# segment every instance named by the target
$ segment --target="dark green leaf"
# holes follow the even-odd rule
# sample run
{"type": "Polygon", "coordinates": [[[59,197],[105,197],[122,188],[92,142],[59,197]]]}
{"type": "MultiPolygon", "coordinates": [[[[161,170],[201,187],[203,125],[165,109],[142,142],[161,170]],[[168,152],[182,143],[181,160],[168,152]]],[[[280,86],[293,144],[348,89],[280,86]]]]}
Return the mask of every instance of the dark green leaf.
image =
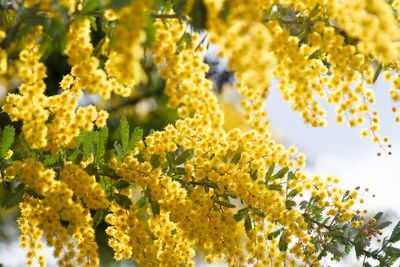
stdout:
{"type": "Polygon", "coordinates": [[[219,17],[225,22],[226,22],[231,10],[231,5],[230,1],[225,0],[223,7],[220,11],[219,13],[219,17]]]}
{"type": "Polygon", "coordinates": [[[321,51],[319,50],[317,50],[313,52],[308,58],[309,59],[318,59],[321,55],[321,51]]]}
{"type": "Polygon", "coordinates": [[[390,242],[395,243],[399,241],[400,241],[400,221],[399,221],[394,228],[391,235],[389,239],[390,242]]]}
{"type": "Polygon", "coordinates": [[[296,206],[297,204],[295,201],[291,200],[286,200],[286,208],[289,210],[296,206]]]}
{"type": "Polygon", "coordinates": [[[130,183],[126,181],[122,180],[120,180],[116,182],[113,185],[115,188],[119,190],[127,188],[130,186],[130,183]]]}
{"type": "Polygon", "coordinates": [[[259,216],[263,218],[265,217],[265,214],[263,210],[262,212],[262,210],[258,208],[254,208],[253,211],[259,216]]]}
{"type": "Polygon", "coordinates": [[[291,198],[295,197],[298,193],[299,192],[295,189],[294,189],[288,193],[287,198],[291,198]]]}
{"type": "Polygon", "coordinates": [[[174,0],[174,3],[173,8],[175,12],[177,15],[181,15],[186,5],[187,0],[174,0]]]}
{"type": "Polygon", "coordinates": [[[399,258],[400,256],[400,249],[396,247],[391,246],[384,248],[384,251],[387,255],[391,257],[395,257],[399,258]]]}
{"type": "Polygon", "coordinates": [[[250,176],[253,181],[257,180],[257,176],[258,170],[253,170],[250,172],[250,176]]]}
{"type": "Polygon", "coordinates": [[[273,163],[269,166],[266,176],[266,182],[267,184],[270,179],[272,175],[275,168],[275,163],[273,163]]]}
{"type": "Polygon", "coordinates": [[[268,189],[271,190],[278,191],[282,191],[282,186],[280,185],[274,184],[270,184],[272,185],[268,185],[268,189]]]}
{"type": "Polygon", "coordinates": [[[271,240],[276,238],[282,233],[283,229],[284,228],[280,228],[280,229],[274,231],[269,234],[268,235],[268,240],[271,240]]]}
{"type": "Polygon", "coordinates": [[[115,201],[123,208],[125,209],[129,209],[132,204],[132,202],[130,198],[125,195],[118,193],[114,193],[112,196],[115,201]]]}
{"type": "Polygon", "coordinates": [[[376,229],[383,229],[387,227],[393,223],[389,221],[386,221],[378,224],[377,223],[376,229]]]}
{"type": "Polygon", "coordinates": [[[199,31],[204,29],[206,25],[207,19],[207,10],[206,6],[203,1],[204,0],[195,0],[193,6],[192,10],[190,14],[192,27],[195,31],[199,31]]]}
{"type": "Polygon", "coordinates": [[[107,214],[107,210],[101,209],[102,210],[97,210],[95,213],[94,217],[93,218],[94,225],[97,226],[101,224],[104,220],[107,214]]]}
{"type": "Polygon", "coordinates": [[[378,212],[374,217],[375,220],[377,221],[382,217],[384,213],[382,212],[378,212]]]}
{"type": "Polygon", "coordinates": [[[379,64],[378,68],[377,68],[373,78],[373,83],[374,85],[377,80],[382,70],[383,66],[382,64],[379,64]]]}
{"type": "Polygon", "coordinates": [[[176,166],[177,166],[184,163],[189,160],[192,159],[193,155],[194,154],[193,149],[190,149],[186,150],[177,157],[174,162],[176,166]]]}
{"type": "Polygon", "coordinates": [[[150,161],[153,169],[158,168],[156,167],[160,166],[160,160],[159,155],[154,154],[151,156],[151,160],[150,161]]]}
{"type": "Polygon", "coordinates": [[[131,0],[112,0],[111,2],[110,0],[110,4],[109,2],[108,8],[115,9],[120,9],[128,5],[133,1],[131,0]]]}
{"type": "Polygon", "coordinates": [[[245,229],[246,232],[248,233],[252,228],[252,224],[250,216],[246,216],[245,219],[244,223],[245,229]]]}
{"type": "Polygon", "coordinates": [[[233,157],[231,161],[231,163],[236,164],[238,163],[241,157],[241,152],[237,152],[239,153],[236,153],[233,157]]]}
{"type": "Polygon", "coordinates": [[[20,203],[22,200],[25,193],[25,188],[24,184],[20,183],[12,192],[11,195],[6,198],[1,204],[1,207],[7,209],[12,207],[20,203]]]}
{"type": "Polygon", "coordinates": [[[283,168],[276,173],[276,174],[271,177],[271,180],[274,180],[279,179],[283,177],[284,177],[289,170],[289,168],[285,167],[283,168]]]}
{"type": "Polygon", "coordinates": [[[160,205],[158,201],[151,199],[150,200],[151,209],[153,214],[154,215],[156,216],[160,214],[160,205]]]}
{"type": "Polygon", "coordinates": [[[283,252],[283,251],[287,251],[288,247],[288,243],[286,242],[286,238],[285,231],[283,230],[279,240],[279,250],[283,252]]]}
{"type": "Polygon", "coordinates": [[[246,217],[247,214],[245,213],[236,213],[238,214],[234,214],[233,217],[235,220],[236,221],[238,222],[242,220],[246,217]]]}
{"type": "Polygon", "coordinates": [[[215,198],[213,199],[214,203],[221,205],[222,206],[224,206],[230,208],[235,208],[236,206],[228,202],[222,201],[215,198]]]}

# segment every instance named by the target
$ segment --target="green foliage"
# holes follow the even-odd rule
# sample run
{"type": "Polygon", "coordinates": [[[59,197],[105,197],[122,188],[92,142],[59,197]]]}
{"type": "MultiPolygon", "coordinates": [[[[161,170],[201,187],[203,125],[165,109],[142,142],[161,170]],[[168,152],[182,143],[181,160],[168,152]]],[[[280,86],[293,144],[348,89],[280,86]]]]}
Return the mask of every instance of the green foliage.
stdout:
{"type": "Polygon", "coordinates": [[[14,127],[10,126],[6,126],[3,130],[0,128],[0,159],[4,158],[4,157],[13,144],[14,143],[15,131],[14,127]]]}

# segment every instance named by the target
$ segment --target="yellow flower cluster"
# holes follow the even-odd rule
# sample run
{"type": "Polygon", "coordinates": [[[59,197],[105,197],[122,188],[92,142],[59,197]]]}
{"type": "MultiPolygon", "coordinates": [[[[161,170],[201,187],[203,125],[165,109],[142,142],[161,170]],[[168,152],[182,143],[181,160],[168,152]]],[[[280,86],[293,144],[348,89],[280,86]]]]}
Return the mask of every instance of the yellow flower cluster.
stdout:
{"type": "Polygon", "coordinates": [[[69,75],[65,76],[60,85],[64,89],[70,89],[73,93],[78,94],[83,89],[92,94],[97,93],[101,97],[105,99],[110,98],[113,88],[107,78],[106,72],[99,67],[100,64],[99,59],[92,55],[94,49],[90,37],[90,23],[89,19],[85,18],[83,19],[77,19],[72,22],[69,27],[68,36],[67,34],[68,41],[65,53],[68,57],[68,61],[72,67],[71,72],[72,77],[69,75]]]}
{"type": "MultiPolygon", "coordinates": [[[[141,266],[194,266],[195,249],[203,253],[207,262],[223,259],[231,266],[319,266],[317,249],[312,242],[317,238],[318,231],[310,231],[307,218],[310,211],[290,204],[289,194],[295,192],[300,197],[310,197],[323,211],[323,215],[337,218],[341,222],[351,221],[355,215],[352,209],[359,195],[356,189],[345,198],[345,191],[335,186],[339,179],[329,177],[325,180],[318,176],[310,177],[300,170],[305,165],[305,156],[294,147],[286,148],[272,139],[263,105],[273,75],[280,79],[279,89],[285,100],[313,127],[325,126],[324,112],[319,103],[319,98],[336,106],[337,119],[340,123],[346,118],[352,127],[368,121],[371,125],[360,133],[364,136],[371,134],[374,141],[378,141],[379,118],[369,105],[374,102],[373,91],[367,87],[373,80],[372,57],[386,64],[396,62],[398,52],[393,43],[399,34],[387,5],[381,0],[357,1],[293,1],[231,0],[228,16],[223,17],[226,1],[204,0],[208,14],[206,24],[209,41],[219,45],[219,56],[228,57],[229,67],[235,71],[236,79],[235,86],[242,96],[241,106],[252,129],[224,129],[224,114],[212,89],[212,82],[205,77],[209,69],[203,58],[204,47],[199,34],[189,32],[181,20],[155,20],[156,40],[150,51],[161,76],[165,81],[165,93],[169,98],[168,106],[176,110],[181,119],[162,130],[151,133],[124,158],[113,159],[109,165],[122,182],[134,183],[138,187],[119,189],[115,184],[107,190],[115,199],[109,203],[103,187],[83,169],[91,160],[77,164],[64,160],[60,167],[46,169],[44,164],[31,158],[14,162],[6,171],[7,177],[18,177],[26,189],[19,222],[21,247],[27,248],[27,264],[45,266],[45,259],[38,252],[42,235],[54,251],[60,266],[99,266],[99,260],[91,210],[107,210],[107,235],[116,260],[131,259],[141,266]],[[304,10],[307,16],[314,7],[322,7],[317,12],[321,17],[326,6],[329,18],[357,41],[357,45],[350,44],[331,21],[320,20],[316,22],[297,20],[297,13],[288,22],[285,17],[275,20],[265,19],[265,11],[274,9],[279,4],[283,8],[295,7],[293,12],[304,10]],[[303,37],[293,36],[293,25],[305,23],[310,27],[303,37]],[[138,204],[123,208],[118,198],[132,200],[142,196],[138,204]],[[281,237],[287,244],[287,251],[282,251],[279,239],[270,235],[281,230],[281,237]],[[286,171],[279,176],[272,166],[286,171]],[[290,168],[298,171],[288,173],[290,168]],[[383,45],[376,38],[384,40],[383,45]]],[[[49,97],[45,95],[46,66],[40,62],[40,27],[24,40],[20,56],[19,77],[22,83],[17,94],[9,94],[3,109],[13,121],[22,120],[22,133],[31,148],[58,153],[62,147],[75,147],[74,139],[82,130],[89,131],[105,125],[108,114],[92,106],[78,107],[82,89],[108,100],[113,93],[123,96],[133,96],[135,86],[147,79],[139,61],[144,55],[145,27],[154,1],[135,1],[123,8],[105,11],[104,16],[113,28],[112,34],[105,37],[102,49],[105,65],[95,54],[91,38],[90,19],[75,15],[70,21],[65,52],[72,68],[60,83],[62,93],[49,97]]],[[[82,1],[63,1],[71,14],[82,8],[82,1]]],[[[0,73],[7,68],[7,54],[0,49],[0,73]]],[[[26,7],[48,5],[49,1],[24,1],[26,7]]],[[[189,0],[182,14],[187,14],[195,2],[189,0]]],[[[395,87],[400,88],[399,78],[392,79],[395,87]]],[[[394,92],[391,96],[396,102],[400,97],[394,92]]],[[[362,221],[353,221],[354,226],[360,226],[362,221]]]]}
{"type": "MultiPolygon", "coordinates": [[[[350,220],[354,215],[350,208],[355,202],[356,195],[352,196],[348,202],[340,202],[345,192],[336,188],[330,180],[326,182],[318,177],[310,178],[300,171],[290,180],[285,176],[271,182],[274,187],[287,183],[287,189],[272,190],[262,182],[270,165],[274,162],[282,166],[301,167],[304,163],[304,156],[297,154],[295,147],[285,151],[283,146],[265,138],[267,134],[264,130],[241,131],[237,128],[225,133],[221,123],[222,115],[214,116],[221,112],[211,91],[211,84],[204,79],[207,69],[200,60],[202,48],[192,44],[186,44],[179,54],[175,53],[179,41],[184,33],[183,27],[178,22],[168,22],[167,24],[157,23],[157,40],[154,48],[154,60],[161,68],[160,73],[166,80],[167,94],[171,97],[170,105],[178,110],[184,119],[177,121],[175,126],[167,126],[163,131],[154,133],[146,138],[131,155],[127,156],[121,165],[115,160],[112,165],[116,173],[128,182],[134,181],[145,191],[149,190],[151,201],[160,204],[160,215],[154,214],[152,209],[147,210],[148,220],[141,223],[137,228],[149,227],[154,244],[163,244],[163,240],[168,237],[170,230],[165,233],[164,227],[175,227],[177,233],[182,233],[182,238],[180,251],[189,251],[195,246],[206,255],[206,260],[210,262],[222,258],[231,266],[250,264],[282,266],[293,257],[303,264],[314,263],[318,256],[310,242],[313,237],[308,232],[308,227],[301,212],[294,209],[287,209],[285,203],[285,197],[291,188],[315,196],[321,206],[327,208],[327,212],[338,215],[341,220],[350,220]],[[243,230],[243,224],[238,224],[234,221],[231,207],[224,206],[225,196],[237,198],[258,211],[249,210],[248,216],[253,229],[248,233],[248,240],[245,246],[247,255],[239,245],[243,230]],[[155,156],[163,164],[169,155],[178,155],[193,149],[193,157],[181,165],[183,178],[174,178],[176,170],[165,170],[152,164],[152,160],[155,156]],[[268,235],[278,228],[284,228],[290,253],[280,253],[278,239],[269,240],[268,235]],[[233,163],[233,156],[240,153],[240,159],[233,163]],[[209,109],[203,106],[202,99],[207,99],[209,109]],[[181,108],[188,108],[190,112],[182,112],[181,108]],[[309,253],[302,251],[306,245],[309,253]],[[139,153],[142,159],[138,160],[139,153]]],[[[124,212],[116,206],[106,220],[112,225],[107,231],[112,238],[111,245],[116,253],[116,259],[131,258],[141,261],[136,255],[143,255],[143,247],[139,248],[129,240],[140,233],[131,233],[129,228],[137,226],[138,220],[136,207],[124,212]]],[[[178,258],[163,258],[159,249],[152,247],[145,251],[156,253],[159,264],[167,266],[179,263],[191,264],[189,253],[178,258]]],[[[137,242],[147,244],[149,237],[140,236],[137,242]]],[[[164,243],[163,251],[168,247],[164,243]]]]}
{"type": "MultiPolygon", "coordinates": [[[[27,195],[21,205],[22,216],[19,221],[19,226],[22,233],[21,240],[22,247],[30,248],[27,253],[28,265],[32,265],[36,257],[36,252],[41,248],[40,241],[41,236],[44,235],[48,245],[54,247],[54,254],[58,259],[60,266],[74,266],[74,263],[86,266],[98,266],[99,262],[97,251],[97,245],[94,238],[93,222],[89,209],[84,207],[83,202],[90,207],[106,208],[108,203],[100,186],[78,166],[68,163],[60,175],[62,180],[55,180],[56,174],[54,170],[44,168],[43,164],[32,159],[27,159],[23,161],[15,161],[6,171],[9,178],[18,175],[20,181],[36,194],[40,195],[43,199],[37,199],[27,195]],[[86,183],[77,185],[73,178],[82,180],[86,183]],[[83,194],[82,189],[87,189],[92,195],[83,194]],[[60,221],[68,222],[68,226],[64,227],[60,221]],[[73,195],[75,194],[82,199],[83,203],[73,195]]],[[[43,257],[39,255],[37,259],[41,266],[45,265],[43,257]]]]}
{"type": "Polygon", "coordinates": [[[268,29],[262,24],[263,10],[252,7],[259,5],[261,1],[253,0],[249,2],[237,1],[231,1],[230,5],[229,14],[225,21],[220,17],[220,13],[223,7],[223,1],[206,1],[208,16],[208,26],[207,30],[210,37],[210,42],[215,43],[219,45],[219,56],[225,56],[229,58],[228,67],[234,70],[236,77],[239,81],[235,85],[242,95],[243,99],[241,104],[246,113],[247,119],[252,126],[259,131],[265,133],[268,127],[268,123],[265,118],[266,114],[263,108],[264,104],[264,100],[267,95],[272,77],[271,70],[275,63],[275,58],[268,52],[271,39],[268,29]]]}
{"type": "Polygon", "coordinates": [[[153,5],[153,0],[147,1],[135,1],[130,5],[117,11],[111,18],[113,20],[117,17],[115,31],[113,35],[116,40],[111,40],[110,47],[108,55],[108,59],[105,64],[105,68],[116,93],[124,96],[128,96],[134,93],[134,87],[143,82],[143,83],[147,81],[147,77],[142,68],[140,61],[144,54],[143,44],[145,40],[145,34],[144,29],[149,19],[144,13],[153,5]]]}
{"type": "Polygon", "coordinates": [[[70,162],[67,162],[64,167],[60,175],[62,179],[74,192],[86,205],[88,207],[95,210],[100,209],[106,209],[108,205],[108,201],[105,193],[103,189],[99,183],[97,183],[94,176],[91,176],[81,169],[81,167],[70,162]]]}
{"type": "Polygon", "coordinates": [[[336,19],[338,25],[342,28],[352,37],[359,38],[359,42],[356,47],[362,52],[366,54],[371,54],[377,57],[382,63],[391,63],[399,59],[399,50],[394,42],[399,40],[400,36],[400,31],[397,25],[391,6],[385,0],[370,0],[366,1],[358,0],[341,0],[339,1],[330,1],[328,5],[332,18],[336,19]]]}
{"type": "MultiPolygon", "coordinates": [[[[26,39],[25,49],[20,54],[21,65],[19,69],[19,76],[22,82],[19,88],[19,94],[7,94],[6,104],[2,108],[10,117],[12,121],[23,120],[22,130],[25,139],[31,148],[39,148],[55,152],[59,151],[61,147],[66,146],[73,141],[75,137],[79,135],[81,128],[88,131],[92,130],[94,123],[99,127],[103,127],[108,116],[108,112],[102,111],[98,112],[94,106],[82,107],[75,111],[78,105],[78,99],[80,92],[71,90],[65,91],[58,95],[47,97],[45,94],[46,85],[43,80],[46,76],[46,68],[44,64],[40,62],[40,52],[35,38],[31,37],[26,39]]],[[[38,31],[40,34],[41,30],[39,27],[38,31]]]]}

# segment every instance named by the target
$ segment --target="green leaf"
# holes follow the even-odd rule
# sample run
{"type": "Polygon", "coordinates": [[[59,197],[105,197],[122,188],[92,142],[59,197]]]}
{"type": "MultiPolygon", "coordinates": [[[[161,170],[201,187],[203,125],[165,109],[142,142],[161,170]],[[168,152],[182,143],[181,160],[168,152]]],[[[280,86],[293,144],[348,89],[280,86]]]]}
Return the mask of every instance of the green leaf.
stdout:
{"type": "Polygon", "coordinates": [[[256,169],[257,170],[253,170],[250,172],[250,176],[253,181],[257,180],[257,176],[258,170],[256,169]]]}
{"type": "Polygon", "coordinates": [[[334,245],[330,243],[327,244],[323,246],[328,252],[329,252],[334,255],[334,256],[339,258],[345,256],[342,254],[344,253],[340,251],[339,248],[334,245]]]}
{"type": "Polygon", "coordinates": [[[131,185],[129,182],[123,180],[119,180],[113,184],[114,187],[119,190],[127,188],[131,185]]]}
{"type": "Polygon", "coordinates": [[[386,221],[378,224],[377,225],[375,228],[378,229],[383,229],[387,227],[393,223],[389,221],[386,221]]]}
{"type": "Polygon", "coordinates": [[[295,189],[292,190],[288,193],[287,198],[290,198],[288,199],[295,197],[298,193],[299,192],[295,189]]]}
{"type": "Polygon", "coordinates": [[[226,22],[229,15],[231,11],[231,5],[230,1],[225,0],[224,5],[223,3],[223,8],[221,9],[219,13],[219,17],[225,22],[226,22]]]}
{"type": "Polygon", "coordinates": [[[126,118],[124,117],[122,118],[121,118],[119,126],[119,131],[122,147],[125,152],[127,152],[129,143],[129,124],[126,118]]]}
{"type": "Polygon", "coordinates": [[[98,162],[102,161],[104,157],[106,151],[106,147],[107,145],[109,132],[108,131],[108,127],[104,127],[102,128],[101,128],[97,137],[96,144],[96,148],[95,161],[98,162]]]}
{"type": "Polygon", "coordinates": [[[4,157],[8,151],[11,147],[14,142],[15,132],[15,131],[14,127],[10,126],[5,126],[2,132],[0,128],[0,158],[4,158],[4,157]]]}
{"type": "Polygon", "coordinates": [[[272,175],[275,168],[275,163],[272,163],[269,167],[267,172],[265,180],[266,180],[266,182],[267,184],[270,179],[272,175]]]}
{"type": "Polygon", "coordinates": [[[199,31],[204,29],[206,25],[207,19],[207,10],[206,6],[203,1],[204,0],[195,0],[192,10],[190,13],[190,16],[192,20],[191,23],[192,27],[195,31],[199,31]]]}
{"type": "Polygon", "coordinates": [[[254,208],[253,210],[255,213],[256,214],[261,217],[264,218],[266,216],[264,212],[263,210],[262,212],[262,210],[258,208],[254,208]]]}
{"type": "Polygon", "coordinates": [[[400,241],[400,221],[399,221],[394,228],[389,239],[389,240],[391,243],[395,243],[399,241],[400,241]]]}
{"type": "Polygon", "coordinates": [[[288,243],[286,241],[286,235],[284,230],[282,230],[282,233],[279,240],[279,250],[283,252],[283,251],[287,251],[288,247],[288,243]]]}
{"type": "Polygon", "coordinates": [[[143,137],[143,129],[139,128],[141,127],[136,127],[134,130],[129,142],[129,144],[128,151],[124,151],[127,153],[131,152],[142,139],[143,137]]]}
{"type": "Polygon", "coordinates": [[[160,214],[160,205],[158,201],[151,199],[150,200],[151,209],[153,214],[154,215],[156,216],[160,214]]]}
{"type": "Polygon", "coordinates": [[[356,237],[354,241],[355,245],[356,258],[359,259],[362,254],[363,256],[364,250],[364,248],[366,245],[364,241],[361,237],[356,237]]]}
{"type": "Polygon", "coordinates": [[[101,6],[99,1],[97,0],[85,0],[84,2],[83,0],[82,10],[79,12],[82,14],[89,14],[97,9],[101,6]]]}
{"type": "Polygon", "coordinates": [[[24,184],[20,183],[12,192],[11,195],[6,198],[1,204],[1,207],[7,209],[12,207],[20,203],[22,200],[25,193],[25,188],[24,184]]]}
{"type": "Polygon", "coordinates": [[[148,199],[146,195],[144,196],[143,196],[136,202],[136,206],[139,208],[142,208],[147,205],[148,201],[148,199]]]}
{"type": "Polygon", "coordinates": [[[268,184],[268,189],[271,190],[280,192],[283,189],[281,185],[273,184],[269,185],[268,184]]]}
{"type": "Polygon", "coordinates": [[[279,179],[283,177],[284,177],[289,170],[289,168],[285,167],[283,168],[276,173],[276,174],[271,177],[271,180],[274,180],[279,179]]]}
{"type": "Polygon", "coordinates": [[[129,209],[131,207],[132,203],[131,199],[125,195],[118,193],[114,193],[112,196],[112,197],[121,207],[125,209],[129,209]]]}
{"type": "Polygon", "coordinates": [[[177,157],[174,162],[176,166],[177,166],[184,163],[192,158],[194,154],[194,150],[193,149],[189,149],[187,150],[186,150],[177,157]]]}
{"type": "Polygon", "coordinates": [[[246,233],[248,233],[252,228],[252,224],[250,216],[247,215],[245,218],[244,224],[246,233]]]}
{"type": "Polygon", "coordinates": [[[229,202],[222,201],[217,199],[213,199],[214,203],[218,204],[222,206],[224,206],[230,208],[234,208],[237,207],[233,204],[232,204],[229,202]]]}
{"type": "Polygon", "coordinates": [[[291,200],[286,200],[286,208],[289,210],[296,206],[297,204],[295,201],[291,200]]]}
{"type": "Polygon", "coordinates": [[[319,50],[317,50],[313,52],[308,58],[309,59],[318,59],[321,55],[321,51],[319,50]]]}
{"type": "Polygon", "coordinates": [[[400,249],[396,247],[390,246],[388,248],[387,246],[384,250],[387,255],[391,257],[395,257],[399,258],[400,256],[400,249]]]}
{"type": "Polygon", "coordinates": [[[158,168],[156,167],[160,166],[160,159],[159,155],[153,154],[151,157],[150,161],[153,169],[158,168]]]}
{"type": "Polygon", "coordinates": [[[44,165],[47,167],[53,166],[54,165],[60,161],[61,160],[61,156],[58,152],[57,154],[51,155],[51,154],[46,156],[44,160],[43,161],[44,165]]]}
{"type": "Polygon", "coordinates": [[[68,160],[69,160],[75,163],[75,164],[81,162],[83,158],[83,153],[78,149],[80,148],[77,148],[69,155],[68,160]]]}
{"type": "Polygon", "coordinates": [[[238,163],[241,157],[241,152],[239,152],[235,154],[231,160],[231,163],[236,164],[238,163]]]}
{"type": "Polygon", "coordinates": [[[106,177],[102,176],[99,177],[99,182],[105,191],[109,191],[108,190],[112,185],[108,180],[106,177]]]}
{"type": "Polygon", "coordinates": [[[282,232],[284,228],[280,228],[280,229],[274,231],[269,234],[268,235],[268,240],[271,240],[277,238],[282,232]]]}
{"type": "Polygon", "coordinates": [[[83,156],[85,159],[90,155],[93,153],[93,146],[95,142],[95,139],[97,139],[97,133],[95,132],[84,132],[83,135],[82,143],[83,151],[83,156]]]}
{"type": "Polygon", "coordinates": [[[114,148],[117,153],[118,158],[121,160],[122,160],[125,155],[125,154],[121,146],[118,142],[114,142],[114,148]]]}
{"type": "Polygon", "coordinates": [[[180,16],[182,13],[186,5],[187,0],[174,0],[173,7],[174,10],[176,14],[180,16]]]}
{"type": "Polygon", "coordinates": [[[154,25],[154,19],[150,16],[148,16],[147,19],[147,23],[145,28],[147,44],[150,48],[155,42],[156,38],[156,31],[154,25]]]}
{"type": "Polygon", "coordinates": [[[373,218],[377,221],[382,217],[384,213],[382,212],[378,212],[373,218]]]}
{"type": "Polygon", "coordinates": [[[242,220],[246,217],[247,214],[245,213],[237,213],[233,215],[233,218],[236,219],[234,220],[238,222],[242,220]]]}
{"type": "Polygon", "coordinates": [[[101,224],[104,220],[107,214],[107,210],[101,209],[102,210],[97,210],[95,213],[94,217],[93,218],[94,225],[97,226],[101,224]]]}
{"type": "Polygon", "coordinates": [[[379,65],[375,72],[373,79],[373,83],[374,85],[377,80],[382,70],[383,66],[384,65],[380,64],[379,65]]]}
{"type": "Polygon", "coordinates": [[[114,0],[110,1],[110,2],[108,6],[108,8],[114,9],[117,10],[115,9],[120,9],[128,5],[133,1],[131,0],[114,0]]]}

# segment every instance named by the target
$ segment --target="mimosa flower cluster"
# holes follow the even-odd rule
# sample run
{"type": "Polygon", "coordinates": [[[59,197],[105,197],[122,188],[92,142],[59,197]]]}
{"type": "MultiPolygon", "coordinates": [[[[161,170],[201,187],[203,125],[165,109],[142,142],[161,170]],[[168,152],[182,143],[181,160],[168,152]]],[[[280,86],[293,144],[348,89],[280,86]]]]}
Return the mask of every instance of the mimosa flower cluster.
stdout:
{"type": "Polygon", "coordinates": [[[335,106],[338,123],[347,122],[351,127],[362,126],[361,135],[381,144],[389,140],[378,135],[380,118],[373,106],[375,100],[372,86],[384,68],[386,78],[394,84],[389,94],[395,102],[400,101],[399,52],[396,42],[400,36],[395,11],[399,1],[393,1],[392,6],[381,0],[357,1],[294,0],[166,1],[31,1],[22,1],[22,14],[39,14],[52,22],[65,23],[63,40],[58,40],[68,68],[61,76],[57,90],[49,96],[48,72],[45,41],[50,35],[51,23],[41,26],[22,23],[27,33],[15,42],[12,30],[0,28],[0,76],[8,77],[17,69],[18,87],[8,92],[2,110],[12,122],[21,122],[20,137],[13,150],[0,148],[0,177],[4,183],[20,184],[23,192],[18,223],[21,232],[20,245],[27,250],[27,265],[46,266],[46,260],[40,253],[43,239],[52,247],[59,266],[101,266],[96,237],[101,223],[116,261],[132,260],[140,266],[195,266],[195,254],[201,254],[208,263],[223,259],[229,266],[321,266],[326,257],[338,258],[337,241],[331,232],[334,227],[350,227],[348,244],[356,246],[350,234],[359,230],[367,241],[380,233],[374,227],[377,219],[369,220],[356,209],[356,203],[365,201],[359,197],[359,189],[342,190],[336,177],[309,176],[303,170],[306,157],[293,146],[287,147],[273,139],[264,104],[274,77],[285,101],[312,127],[326,126],[324,102],[335,106]],[[131,137],[128,124],[122,124],[114,134],[107,129],[108,112],[91,105],[80,105],[89,93],[99,96],[101,101],[125,98],[134,102],[147,82],[153,81],[155,75],[159,78],[170,109],[176,110],[179,119],[157,131],[151,131],[143,139],[136,129],[131,137]],[[225,57],[235,76],[233,86],[240,94],[244,118],[249,126],[245,129],[227,127],[226,117],[213,88],[213,82],[208,77],[210,70],[204,59],[207,43],[217,44],[217,57],[225,57]],[[149,74],[149,64],[155,71],[149,74]]]}

